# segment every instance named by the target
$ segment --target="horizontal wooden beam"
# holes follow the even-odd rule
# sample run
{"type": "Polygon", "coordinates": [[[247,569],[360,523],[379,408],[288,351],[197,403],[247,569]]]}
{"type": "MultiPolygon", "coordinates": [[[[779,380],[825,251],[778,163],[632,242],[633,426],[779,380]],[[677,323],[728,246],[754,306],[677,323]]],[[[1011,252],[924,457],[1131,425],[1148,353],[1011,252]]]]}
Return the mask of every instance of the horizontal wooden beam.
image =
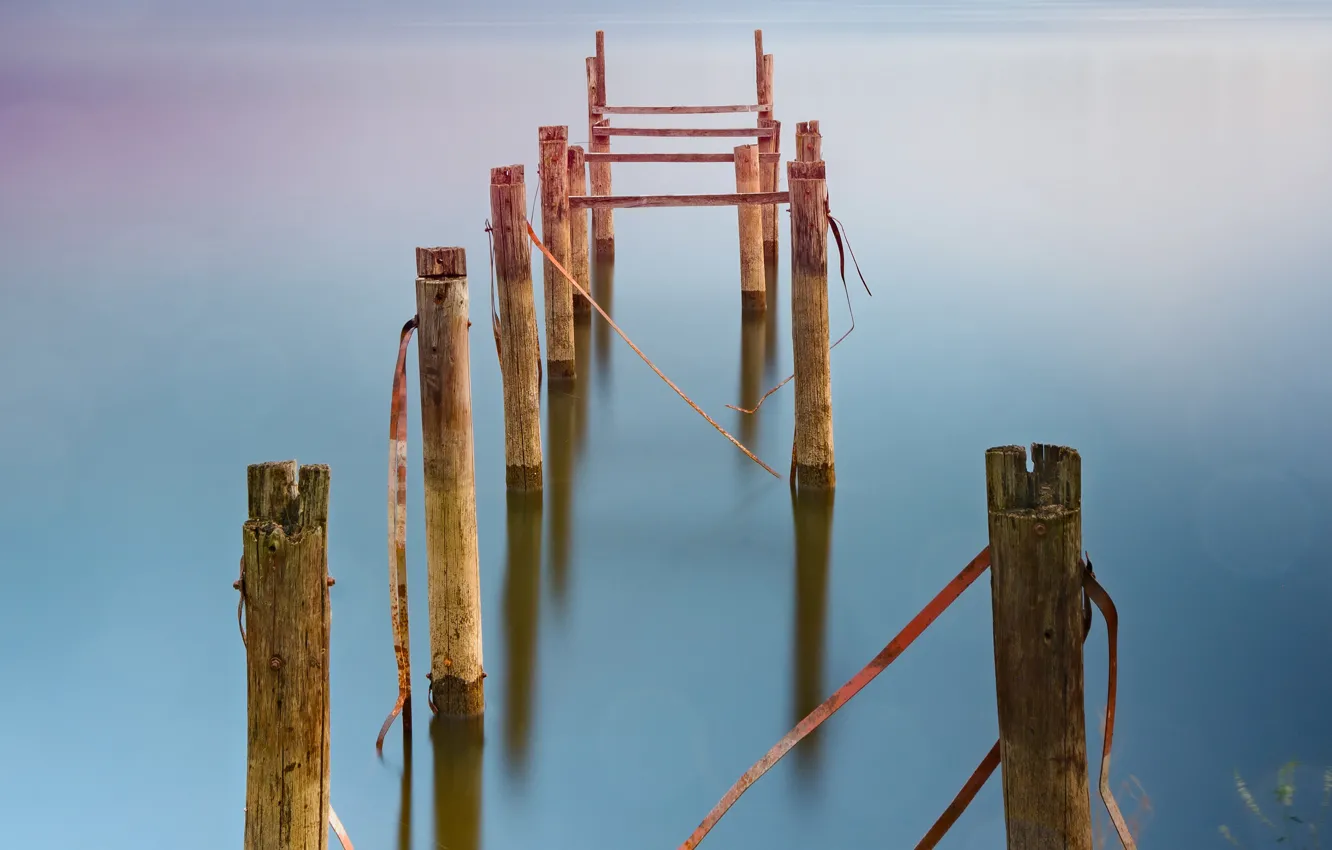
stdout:
{"type": "Polygon", "coordinates": [[[744,204],[774,205],[789,203],[789,191],[773,192],[710,194],[676,195],[600,196],[570,196],[569,201],[572,209],[599,209],[645,207],[687,207],[710,206],[732,206],[744,204]]]}
{"type": "Polygon", "coordinates": [[[594,114],[710,114],[758,112],[771,109],[771,104],[745,104],[739,105],[692,106],[595,106],[591,109],[594,114]]]}
{"type": "MultiPolygon", "coordinates": [[[[584,155],[586,162],[664,163],[734,163],[734,153],[636,153],[590,152],[584,155]]],[[[759,152],[760,160],[766,162],[780,162],[781,154],[777,152],[759,152]]]]}
{"type": "Polygon", "coordinates": [[[595,126],[591,129],[594,135],[609,135],[657,137],[770,137],[775,135],[775,129],[770,127],[734,128],[644,128],[601,126],[595,126]]]}

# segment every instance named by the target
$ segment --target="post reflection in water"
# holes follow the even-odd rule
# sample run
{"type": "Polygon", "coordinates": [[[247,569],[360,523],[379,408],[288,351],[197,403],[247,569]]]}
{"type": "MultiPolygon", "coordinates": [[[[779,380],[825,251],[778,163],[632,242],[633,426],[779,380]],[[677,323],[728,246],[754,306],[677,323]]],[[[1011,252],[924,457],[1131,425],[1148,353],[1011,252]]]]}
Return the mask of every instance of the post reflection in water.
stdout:
{"type": "Polygon", "coordinates": [[[452,850],[479,850],[481,842],[482,773],[484,738],[484,717],[459,719],[436,716],[431,721],[431,737],[434,754],[434,782],[435,846],[452,850]]]}
{"type": "Polygon", "coordinates": [[[587,381],[577,376],[575,382],[564,386],[552,385],[548,386],[546,466],[545,490],[549,493],[551,561],[551,579],[554,599],[558,606],[563,602],[567,589],[572,535],[571,530],[577,451],[582,429],[580,411],[588,391],[587,381]]]}
{"type": "MultiPolygon", "coordinates": [[[[737,406],[752,410],[766,390],[764,385],[765,357],[767,346],[767,315],[752,315],[742,315],[741,326],[739,396],[737,406]]],[[[753,449],[757,437],[759,412],[749,414],[737,412],[738,422],[737,428],[739,441],[753,449]]],[[[736,453],[744,465],[752,462],[736,453]]],[[[772,313],[772,304],[767,311],[772,313]]]]}
{"type": "MultiPolygon", "coordinates": [[[[592,261],[591,275],[592,297],[608,315],[614,316],[613,304],[614,286],[614,260],[598,257],[592,261]]],[[[593,332],[594,356],[598,376],[604,388],[609,386],[611,359],[611,353],[614,343],[612,330],[603,318],[593,310],[592,322],[595,327],[593,332]]]]}
{"type": "MultiPolygon", "coordinates": [[[[823,672],[828,576],[829,572],[834,493],[805,490],[792,494],[795,543],[795,602],[793,708],[793,727],[829,695],[824,692],[823,672]]],[[[821,743],[820,731],[817,730],[795,747],[796,773],[800,779],[807,781],[817,773],[821,743]]]]}
{"type": "Polygon", "coordinates": [[[530,738],[539,613],[542,512],[542,492],[532,493],[508,492],[507,497],[507,559],[502,602],[506,653],[504,699],[504,747],[506,767],[511,775],[525,775],[530,738]]]}
{"type": "Polygon", "coordinates": [[[776,373],[779,344],[778,336],[780,307],[778,303],[778,257],[773,254],[765,254],[765,287],[766,309],[764,313],[765,327],[765,343],[763,357],[764,370],[763,375],[765,384],[771,385],[781,378],[776,373]]]}
{"type": "Polygon", "coordinates": [[[400,813],[397,845],[399,850],[412,850],[412,747],[410,742],[404,742],[404,760],[400,788],[400,813]]]}

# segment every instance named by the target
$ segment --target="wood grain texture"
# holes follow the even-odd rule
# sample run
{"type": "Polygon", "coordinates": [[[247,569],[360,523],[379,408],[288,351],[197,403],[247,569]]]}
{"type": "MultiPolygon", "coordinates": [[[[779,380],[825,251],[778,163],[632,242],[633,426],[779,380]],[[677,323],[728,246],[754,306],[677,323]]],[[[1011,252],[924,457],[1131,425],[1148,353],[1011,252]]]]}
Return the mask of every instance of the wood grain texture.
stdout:
{"type": "Polygon", "coordinates": [[[479,715],[484,711],[482,638],[468,320],[469,298],[466,274],[417,278],[416,286],[425,519],[433,703],[441,715],[454,717],[479,715]]]}
{"type": "MultiPolygon", "coordinates": [[[[766,306],[766,294],[764,268],[762,207],[755,204],[738,204],[737,208],[739,240],[741,293],[742,312],[762,312],[766,306]]],[[[733,152],[735,167],[736,193],[741,194],[759,194],[759,162],[757,145],[736,146],[733,152]]]]}
{"type": "Polygon", "coordinates": [[[295,461],[251,465],[247,471],[249,518],[243,525],[243,573],[240,587],[245,608],[247,673],[247,769],[244,850],[327,850],[329,815],[329,607],[326,532],[329,496],[329,468],[319,464],[297,468],[295,461]]]}
{"type": "Polygon", "coordinates": [[[542,451],[540,427],[540,352],[531,267],[531,245],[527,232],[524,170],[522,164],[491,169],[491,214],[501,329],[500,361],[504,395],[506,482],[508,489],[537,490],[542,489],[542,451]]]}
{"type": "Polygon", "coordinates": [[[736,137],[771,137],[775,132],[772,127],[726,128],[653,128],[631,127],[612,127],[600,124],[593,127],[593,138],[619,135],[619,136],[687,138],[736,137]]]}
{"type": "MultiPolygon", "coordinates": [[[[587,60],[589,111],[589,152],[610,153],[610,136],[596,134],[595,129],[599,126],[608,126],[610,120],[595,113],[593,108],[606,106],[606,91],[604,49],[604,33],[598,30],[596,55],[587,60]]],[[[614,257],[614,239],[613,208],[592,208],[593,246],[598,256],[608,258],[614,257]]],[[[598,162],[589,169],[590,190],[592,195],[609,196],[612,192],[612,178],[610,162],[598,162]]]]}
{"type": "Polygon", "coordinates": [[[1092,850],[1092,839],[1085,731],[1080,489],[1080,457],[1076,451],[1060,446],[1032,445],[1033,471],[1027,472],[1027,453],[1021,445],[991,448],[985,457],[991,568],[994,647],[1005,818],[1009,850],[1092,850]]]}
{"type": "MultiPolygon", "coordinates": [[[[759,140],[758,145],[760,164],[760,181],[759,190],[765,192],[777,191],[779,184],[780,162],[780,121],[768,118],[759,118],[760,126],[773,129],[773,135],[759,140]]],[[[761,226],[762,238],[766,255],[775,258],[778,242],[778,229],[779,213],[776,205],[768,204],[761,207],[761,226]]]]}
{"type": "Polygon", "coordinates": [[[796,132],[796,148],[797,160],[803,162],[812,162],[822,160],[821,137],[819,121],[815,120],[804,122],[798,122],[796,132]]]}
{"type": "Polygon", "coordinates": [[[798,488],[831,489],[836,483],[833,437],[828,300],[827,191],[824,163],[790,162],[788,166],[788,180],[791,203],[791,274],[792,328],[795,392],[795,448],[798,488]]]}
{"type": "MultiPolygon", "coordinates": [[[[585,153],[584,158],[587,163],[613,162],[630,163],[734,163],[734,153],[585,153]]],[[[760,162],[767,164],[779,163],[780,153],[759,153],[760,162]]]]}
{"type": "Polygon", "coordinates": [[[572,208],[606,208],[662,207],[727,206],[742,204],[786,203],[789,199],[788,191],[767,193],[738,193],[671,195],[604,196],[576,196],[569,199],[572,208]]]}
{"type": "Polygon", "coordinates": [[[770,104],[754,104],[683,106],[595,106],[592,111],[595,115],[620,114],[722,114],[759,112],[770,108],[770,104]]]}
{"type": "MultiPolygon", "coordinates": [[[[589,248],[589,215],[585,207],[569,211],[570,253],[570,273],[586,291],[591,292],[589,248]]],[[[568,147],[568,195],[582,195],[587,193],[587,172],[584,148],[576,145],[568,147]]],[[[575,320],[590,319],[591,305],[587,298],[575,290],[572,294],[573,302],[573,312],[575,320]]],[[[577,359],[577,342],[575,338],[575,354],[577,359]]]]}
{"type": "MultiPolygon", "coordinates": [[[[539,130],[542,224],[542,240],[563,269],[570,269],[570,252],[568,170],[568,128],[561,126],[542,126],[539,130]]],[[[542,255],[546,342],[546,377],[548,382],[572,380],[574,376],[573,288],[552,262],[542,255]]]]}

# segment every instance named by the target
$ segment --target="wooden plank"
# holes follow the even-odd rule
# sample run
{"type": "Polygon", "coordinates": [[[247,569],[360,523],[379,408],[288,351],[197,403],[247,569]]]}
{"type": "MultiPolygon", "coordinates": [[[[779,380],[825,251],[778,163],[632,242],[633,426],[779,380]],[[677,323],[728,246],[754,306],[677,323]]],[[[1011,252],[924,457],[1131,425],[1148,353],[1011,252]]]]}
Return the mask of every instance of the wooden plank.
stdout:
{"type": "Polygon", "coordinates": [[[672,195],[604,196],[573,196],[569,198],[571,208],[594,208],[669,207],[726,206],[745,204],[784,204],[789,202],[789,192],[774,192],[672,195]]]}
{"type": "Polygon", "coordinates": [[[655,137],[771,137],[776,132],[770,127],[730,128],[646,128],[597,126],[592,128],[594,136],[607,136],[611,135],[655,137]]]}
{"type": "Polygon", "coordinates": [[[744,104],[740,105],[690,106],[597,106],[594,110],[596,114],[714,114],[737,113],[753,113],[771,109],[771,104],[744,104]]]}
{"type": "MultiPolygon", "coordinates": [[[[599,162],[650,163],[733,163],[734,153],[585,153],[585,160],[589,163],[599,162]]],[[[759,154],[762,162],[777,162],[780,158],[780,153],[759,154]]]]}

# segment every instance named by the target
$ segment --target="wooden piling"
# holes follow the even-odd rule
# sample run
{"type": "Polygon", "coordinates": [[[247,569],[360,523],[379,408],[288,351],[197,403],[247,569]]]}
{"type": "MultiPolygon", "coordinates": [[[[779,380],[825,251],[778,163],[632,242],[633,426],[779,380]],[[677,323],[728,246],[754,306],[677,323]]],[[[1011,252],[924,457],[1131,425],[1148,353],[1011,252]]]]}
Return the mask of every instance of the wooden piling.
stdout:
{"type": "Polygon", "coordinates": [[[818,120],[803,122],[798,122],[796,132],[796,155],[798,161],[811,162],[822,160],[820,124],[818,120]]]}
{"type": "Polygon", "coordinates": [[[1084,713],[1083,647],[1084,633],[1081,551],[1080,456],[1074,449],[1035,443],[1032,447],[1033,471],[1027,472],[1027,453],[1022,446],[991,447],[985,455],[991,569],[994,648],[1005,818],[1008,850],[1091,850],[1092,840],[1084,713]]]}
{"type": "MultiPolygon", "coordinates": [[[[777,153],[780,149],[780,122],[774,119],[773,67],[774,56],[763,53],[762,30],[755,30],[756,92],[759,109],[757,126],[761,128],[773,128],[773,136],[759,138],[759,152],[764,153],[777,153]]],[[[765,205],[762,209],[762,227],[764,250],[768,256],[775,256],[778,244],[778,210],[776,205],[765,205]]],[[[768,192],[777,191],[780,177],[780,164],[774,161],[763,165],[760,176],[760,191],[768,192]]]]}
{"type": "MultiPolygon", "coordinates": [[[[609,120],[594,110],[606,106],[606,78],[604,44],[604,30],[596,32],[596,55],[588,59],[589,133],[589,148],[591,152],[610,153],[610,136],[597,134],[594,128],[609,126],[609,120]]],[[[597,255],[609,258],[614,255],[613,209],[592,209],[593,246],[597,255]]],[[[591,194],[596,195],[610,195],[612,191],[611,167],[609,162],[596,162],[590,168],[591,194]]]]}
{"type": "Polygon", "coordinates": [[[246,624],[248,757],[244,838],[244,850],[294,849],[327,850],[329,826],[329,652],[330,620],[327,560],[327,527],[330,473],[326,465],[297,466],[295,461],[255,464],[247,468],[248,519],[243,526],[243,558],[240,584],[246,624]]]}
{"type": "Polygon", "coordinates": [[[470,717],[484,712],[481,616],[469,351],[469,300],[464,249],[459,247],[418,248],[416,291],[426,539],[431,656],[431,688],[436,711],[448,717],[470,717]]]}
{"type": "Polygon", "coordinates": [[[522,165],[511,165],[491,169],[491,224],[493,232],[500,324],[500,362],[504,397],[506,484],[510,490],[540,490],[542,486],[542,452],[540,426],[540,353],[531,268],[531,246],[527,230],[524,170],[522,165]]]}
{"type": "Polygon", "coordinates": [[[795,392],[795,449],[798,486],[802,488],[827,489],[835,486],[835,475],[831,394],[827,262],[827,190],[824,162],[788,162],[791,221],[791,274],[792,328],[795,392]]]}
{"type": "MultiPolygon", "coordinates": [[[[766,308],[762,219],[762,207],[754,204],[738,204],[740,260],[741,304],[743,312],[760,313],[766,308]]],[[[736,193],[755,193],[759,191],[759,162],[757,144],[734,147],[736,193]]]]}
{"type": "MultiPolygon", "coordinates": [[[[570,210],[569,219],[570,247],[570,273],[587,292],[591,291],[589,248],[589,215],[586,209],[570,210]]],[[[586,195],[587,188],[585,154],[583,147],[576,145],[568,147],[568,195],[586,195]]],[[[573,316],[576,321],[591,318],[591,304],[585,296],[578,292],[572,292],[573,316]]],[[[575,356],[579,350],[575,340],[575,356]]]]}
{"type": "MultiPolygon", "coordinates": [[[[541,200],[542,208],[542,240],[564,270],[571,268],[570,249],[568,171],[568,128],[563,126],[544,126],[539,128],[541,200]]],[[[551,260],[543,255],[546,350],[546,377],[548,382],[571,380],[574,376],[573,325],[573,289],[551,260]]]]}

